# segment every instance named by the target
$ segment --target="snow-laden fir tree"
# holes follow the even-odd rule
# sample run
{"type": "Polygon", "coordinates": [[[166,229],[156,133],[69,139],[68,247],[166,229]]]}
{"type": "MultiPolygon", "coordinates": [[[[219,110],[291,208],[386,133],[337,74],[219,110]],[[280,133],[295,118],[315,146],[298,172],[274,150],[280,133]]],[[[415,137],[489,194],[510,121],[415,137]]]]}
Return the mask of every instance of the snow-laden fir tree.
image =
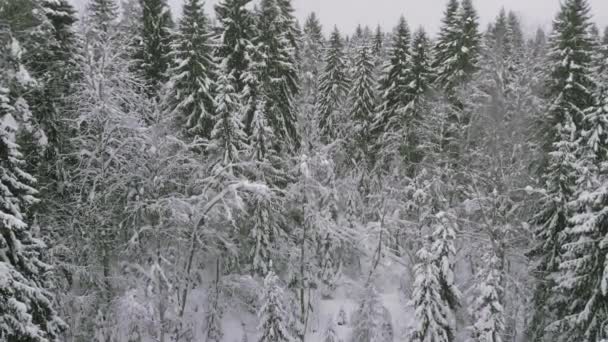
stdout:
{"type": "Polygon", "coordinates": [[[294,31],[292,27],[296,23],[282,13],[291,0],[281,0],[281,7],[277,0],[262,0],[257,10],[257,26],[258,34],[254,42],[257,48],[255,75],[259,83],[259,93],[264,96],[264,111],[276,137],[284,141],[279,145],[275,140],[271,143],[288,151],[296,149],[300,142],[294,98],[299,90],[299,85],[294,44],[291,40],[294,31]]]}
{"type": "Polygon", "coordinates": [[[439,89],[444,90],[449,97],[453,97],[457,88],[467,81],[476,69],[477,64],[480,36],[478,30],[478,18],[471,0],[463,0],[461,5],[457,0],[449,0],[435,48],[434,60],[433,65],[436,70],[436,83],[439,89]]]}
{"type": "Polygon", "coordinates": [[[389,50],[388,56],[389,60],[384,67],[383,73],[379,81],[379,105],[376,116],[374,119],[374,133],[378,140],[378,148],[380,152],[389,151],[398,151],[399,146],[403,141],[403,133],[408,123],[406,121],[406,108],[411,100],[409,85],[411,81],[411,58],[410,54],[411,36],[408,24],[402,15],[392,37],[392,44],[389,50]]]}
{"type": "MultiPolygon", "coordinates": [[[[250,253],[251,271],[256,274],[263,275],[269,271],[270,261],[274,253],[278,252],[278,241],[280,229],[279,221],[282,216],[279,210],[278,198],[272,193],[266,194],[252,194],[250,201],[251,222],[250,237],[252,244],[250,253]]],[[[249,143],[250,159],[255,165],[250,177],[273,188],[279,183],[283,182],[284,177],[283,172],[277,165],[280,161],[279,155],[274,148],[273,142],[276,137],[268,124],[264,111],[265,105],[262,100],[256,107],[252,124],[252,132],[249,143]]]]}
{"type": "Polygon", "coordinates": [[[567,306],[564,317],[554,325],[560,328],[560,341],[577,340],[595,341],[608,338],[608,333],[603,322],[608,321],[608,223],[606,216],[606,208],[608,201],[608,179],[606,172],[608,165],[608,141],[606,135],[608,120],[608,98],[605,84],[598,84],[594,97],[594,104],[585,112],[582,127],[579,159],[576,164],[577,170],[576,192],[570,206],[574,213],[569,222],[570,226],[565,231],[565,242],[562,248],[562,255],[558,280],[558,288],[562,290],[567,306]]]}
{"type": "Polygon", "coordinates": [[[300,68],[303,96],[308,97],[308,101],[314,105],[317,93],[319,77],[321,73],[323,66],[322,62],[323,58],[323,53],[325,46],[325,39],[323,35],[322,27],[316,14],[313,11],[307,18],[303,29],[302,46],[300,50],[301,62],[300,68]]]}
{"type": "Polygon", "coordinates": [[[359,306],[352,320],[353,329],[351,337],[351,342],[386,342],[383,322],[384,320],[384,308],[382,304],[380,296],[373,282],[369,281],[364,290],[360,298],[359,306]]]}
{"type": "Polygon", "coordinates": [[[433,242],[431,246],[431,252],[435,258],[439,272],[437,279],[441,287],[441,295],[443,299],[454,313],[460,305],[461,292],[456,285],[454,274],[456,252],[455,245],[456,236],[453,221],[455,220],[450,215],[444,212],[440,212],[435,215],[436,217],[432,235],[433,242]]]}
{"type": "Polygon", "coordinates": [[[173,28],[173,21],[170,10],[166,0],[141,0],[142,12],[143,15],[141,55],[141,76],[146,81],[147,91],[151,97],[157,96],[162,86],[166,81],[167,71],[172,59],[170,55],[171,49],[171,31],[173,28]]]}
{"type": "Polygon", "coordinates": [[[552,321],[563,318],[566,303],[551,303],[553,280],[561,260],[560,253],[565,240],[564,232],[569,226],[568,222],[572,214],[568,203],[574,198],[575,184],[579,146],[578,142],[583,124],[584,113],[593,103],[592,93],[594,85],[591,75],[591,55],[592,43],[589,37],[590,20],[588,3],[584,0],[569,0],[563,3],[555,21],[551,38],[548,65],[550,69],[547,82],[547,93],[550,105],[540,124],[545,134],[542,138],[543,149],[549,156],[542,174],[546,195],[534,220],[536,226],[535,245],[530,254],[535,259],[535,270],[538,275],[538,282],[534,300],[535,315],[530,328],[537,340],[545,336],[545,329],[552,321]]]}
{"type": "Polygon", "coordinates": [[[229,72],[226,59],[221,67],[217,83],[217,94],[215,98],[216,109],[215,126],[211,133],[210,153],[216,155],[218,167],[228,167],[229,172],[233,175],[238,163],[246,157],[247,141],[247,137],[244,130],[243,119],[243,108],[241,104],[239,95],[234,88],[236,84],[233,74],[226,74],[229,72]]]}
{"type": "Polygon", "coordinates": [[[322,31],[322,27],[316,14],[313,11],[307,18],[303,30],[300,51],[300,65],[299,69],[301,84],[301,91],[299,95],[298,104],[300,115],[299,117],[301,133],[303,140],[303,146],[309,147],[313,144],[317,144],[319,139],[318,128],[318,124],[315,107],[319,96],[319,80],[323,67],[323,55],[325,47],[325,39],[322,31]]]}
{"type": "Polygon", "coordinates": [[[224,66],[226,74],[232,75],[234,84],[233,87],[238,94],[242,93],[245,87],[245,83],[243,78],[251,63],[251,51],[256,28],[253,13],[246,7],[252,0],[221,0],[215,7],[216,16],[219,26],[219,34],[216,40],[218,45],[215,55],[218,62],[224,66]]]}
{"type": "Polygon", "coordinates": [[[187,0],[184,4],[182,16],[179,23],[179,28],[174,38],[172,55],[175,63],[167,70],[170,76],[164,96],[164,101],[170,113],[176,116],[183,130],[191,134],[208,140],[214,125],[215,106],[214,97],[217,67],[213,57],[213,51],[210,40],[208,23],[200,0],[187,0]]]}
{"type": "Polygon", "coordinates": [[[57,341],[64,325],[53,307],[53,297],[48,288],[48,278],[51,268],[42,258],[47,247],[42,240],[35,236],[31,223],[32,207],[39,201],[36,197],[38,193],[34,187],[36,181],[33,176],[25,171],[26,161],[17,142],[17,135],[23,127],[24,110],[27,110],[27,105],[22,98],[13,98],[8,87],[14,82],[21,82],[30,77],[23,65],[11,65],[8,59],[13,58],[12,54],[20,50],[18,41],[14,39],[8,29],[3,26],[0,30],[0,94],[0,308],[0,339],[8,341],[31,341],[48,342],[57,341]]]}
{"type": "Polygon", "coordinates": [[[422,123],[425,114],[424,109],[426,96],[431,88],[433,77],[433,71],[431,67],[431,46],[429,38],[424,30],[420,28],[413,34],[411,53],[411,61],[410,82],[408,83],[407,90],[409,101],[404,113],[406,120],[403,135],[405,139],[400,146],[401,152],[407,162],[415,164],[421,160],[422,156],[422,150],[420,146],[422,139],[420,132],[422,123]]]}
{"type": "Polygon", "coordinates": [[[289,324],[288,319],[289,315],[286,311],[285,302],[285,297],[278,277],[274,272],[272,268],[272,263],[270,263],[268,272],[264,280],[264,285],[263,294],[261,298],[261,306],[258,315],[259,321],[258,329],[260,333],[259,342],[289,342],[294,341],[288,329],[289,324]]]}
{"type": "Polygon", "coordinates": [[[372,133],[374,119],[376,115],[376,91],[375,68],[371,50],[368,46],[363,46],[358,49],[352,84],[349,94],[350,102],[350,109],[349,118],[351,122],[348,128],[343,130],[344,138],[347,138],[350,142],[355,159],[368,166],[372,165],[372,153],[373,139],[372,133]]]}
{"type": "Polygon", "coordinates": [[[340,33],[336,26],[330,36],[324,58],[325,66],[320,78],[318,91],[319,97],[316,103],[316,110],[318,117],[319,128],[321,139],[323,143],[331,143],[338,137],[339,127],[341,117],[341,110],[349,90],[349,82],[348,73],[344,51],[344,44],[340,33]]]}
{"type": "Polygon", "coordinates": [[[415,326],[409,337],[409,342],[450,342],[454,340],[454,333],[452,324],[453,314],[449,303],[442,297],[442,286],[440,282],[441,272],[437,264],[437,258],[429,251],[427,246],[423,246],[417,253],[419,262],[415,267],[415,278],[412,301],[415,309],[415,326]]]}
{"type": "Polygon", "coordinates": [[[478,280],[478,284],[476,284],[476,298],[473,300],[471,313],[473,317],[472,335],[474,342],[502,342],[505,329],[504,309],[501,300],[503,289],[501,284],[500,263],[499,259],[495,255],[485,258],[485,265],[483,278],[478,280]]]}

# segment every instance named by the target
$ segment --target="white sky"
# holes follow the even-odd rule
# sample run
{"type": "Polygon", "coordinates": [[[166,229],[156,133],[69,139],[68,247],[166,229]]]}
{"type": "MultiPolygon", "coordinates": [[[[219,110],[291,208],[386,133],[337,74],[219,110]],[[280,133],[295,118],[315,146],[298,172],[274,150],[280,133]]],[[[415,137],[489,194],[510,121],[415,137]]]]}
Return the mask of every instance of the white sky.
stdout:
{"type": "MultiPolygon", "coordinates": [[[[439,26],[447,0],[293,0],[298,18],[302,21],[312,10],[317,13],[327,33],[336,24],[343,33],[351,33],[358,24],[367,25],[374,27],[379,24],[387,31],[396,25],[400,15],[404,15],[413,29],[423,25],[430,33],[435,33],[439,26]]],[[[560,0],[474,0],[475,7],[478,11],[484,29],[488,22],[494,18],[502,7],[514,11],[519,14],[528,32],[535,32],[534,28],[539,25],[549,29],[551,22],[558,10],[560,0]]],[[[591,6],[595,21],[599,26],[601,32],[608,23],[608,0],[588,0],[591,6]]],[[[180,12],[182,0],[168,0],[172,7],[175,15],[180,12]]],[[[206,0],[207,13],[212,13],[213,5],[219,0],[206,0]]],[[[88,0],[70,0],[80,7],[88,0]]]]}

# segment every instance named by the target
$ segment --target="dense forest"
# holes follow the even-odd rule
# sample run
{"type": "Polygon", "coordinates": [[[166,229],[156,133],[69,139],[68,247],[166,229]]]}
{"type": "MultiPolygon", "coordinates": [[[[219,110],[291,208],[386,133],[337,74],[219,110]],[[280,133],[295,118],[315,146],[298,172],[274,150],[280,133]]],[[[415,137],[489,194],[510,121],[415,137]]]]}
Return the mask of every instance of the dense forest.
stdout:
{"type": "Polygon", "coordinates": [[[202,0],[184,0],[181,17],[173,17],[165,0],[89,0],[83,13],[77,13],[67,0],[0,0],[0,341],[15,342],[393,342],[593,342],[608,341],[608,29],[602,33],[592,21],[588,0],[563,0],[550,31],[524,32],[518,16],[505,8],[487,26],[482,28],[472,0],[448,0],[438,34],[431,37],[423,28],[411,29],[403,16],[394,28],[358,27],[355,32],[341,32],[330,23],[324,29],[314,12],[299,24],[290,0],[219,0],[213,13],[205,13],[202,0]]]}

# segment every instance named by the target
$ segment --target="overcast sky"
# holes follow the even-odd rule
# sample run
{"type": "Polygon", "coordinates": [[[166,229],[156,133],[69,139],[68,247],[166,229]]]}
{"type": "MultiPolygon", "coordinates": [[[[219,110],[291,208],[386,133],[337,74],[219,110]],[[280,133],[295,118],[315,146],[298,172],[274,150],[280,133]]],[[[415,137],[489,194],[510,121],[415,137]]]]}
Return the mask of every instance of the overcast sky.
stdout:
{"type": "MultiPolygon", "coordinates": [[[[424,26],[429,32],[433,33],[437,31],[447,0],[292,0],[299,19],[303,20],[312,10],[317,13],[326,31],[337,25],[343,32],[350,33],[359,24],[375,26],[379,24],[387,30],[395,26],[400,15],[405,15],[411,27],[424,26]]],[[[473,0],[481,18],[483,27],[496,16],[501,7],[512,10],[519,14],[528,32],[533,32],[532,29],[539,25],[548,29],[559,7],[559,0],[473,0]]],[[[594,18],[601,30],[608,25],[608,0],[589,0],[594,18]]],[[[168,0],[172,6],[175,13],[179,13],[183,0],[168,0]]],[[[218,0],[207,0],[206,5],[209,12],[218,0]]],[[[80,7],[88,0],[71,0],[80,7]]]]}

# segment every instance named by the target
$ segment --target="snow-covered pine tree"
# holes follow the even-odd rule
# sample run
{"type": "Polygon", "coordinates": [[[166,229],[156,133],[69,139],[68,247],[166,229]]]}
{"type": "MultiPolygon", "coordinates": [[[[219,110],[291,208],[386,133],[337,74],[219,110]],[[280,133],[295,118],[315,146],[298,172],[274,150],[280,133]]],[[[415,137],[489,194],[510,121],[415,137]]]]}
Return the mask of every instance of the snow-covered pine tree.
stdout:
{"type": "Polygon", "coordinates": [[[301,63],[300,67],[303,95],[308,98],[310,103],[314,104],[316,99],[316,95],[318,88],[319,77],[321,73],[323,65],[321,61],[323,60],[323,53],[325,46],[325,39],[323,35],[322,27],[315,12],[312,12],[307,18],[304,25],[301,52],[301,63]]]}
{"type": "Polygon", "coordinates": [[[577,172],[576,192],[570,205],[574,215],[569,220],[570,227],[565,230],[565,242],[562,248],[563,253],[560,265],[560,275],[558,279],[558,287],[564,295],[567,306],[564,317],[555,324],[561,329],[560,341],[573,340],[581,340],[596,341],[608,338],[608,330],[603,322],[608,322],[608,239],[608,226],[605,213],[608,202],[608,178],[605,173],[608,168],[608,143],[606,132],[608,121],[608,96],[606,90],[607,84],[599,82],[596,86],[593,105],[585,111],[582,124],[579,158],[576,164],[577,172]]]}
{"type": "Polygon", "coordinates": [[[236,83],[232,74],[228,74],[227,60],[224,60],[224,65],[221,66],[217,84],[217,94],[215,98],[216,110],[215,126],[211,133],[211,142],[209,150],[213,154],[217,156],[216,166],[221,168],[228,167],[229,173],[234,175],[235,168],[239,168],[238,163],[245,158],[247,146],[247,137],[244,130],[243,119],[243,108],[241,104],[239,95],[234,88],[236,83]]]}
{"type": "Polygon", "coordinates": [[[425,245],[417,253],[419,262],[415,267],[415,279],[412,299],[415,310],[415,315],[416,321],[414,329],[409,338],[410,342],[425,342],[429,341],[438,342],[450,342],[454,340],[454,333],[452,325],[453,315],[449,303],[442,297],[442,286],[439,281],[441,272],[437,264],[437,260],[433,253],[429,251],[425,245]]]}
{"type": "Polygon", "coordinates": [[[380,61],[384,60],[385,39],[385,35],[380,25],[379,24],[376,28],[373,40],[373,42],[372,46],[374,55],[376,56],[378,61],[380,61]]]}
{"type": "Polygon", "coordinates": [[[449,306],[453,313],[456,311],[460,304],[461,294],[455,283],[454,273],[456,250],[454,245],[456,237],[453,220],[448,213],[440,212],[436,214],[432,235],[433,243],[431,247],[431,251],[436,261],[439,272],[437,279],[441,287],[440,293],[443,299],[449,306]]]}
{"type": "Polygon", "coordinates": [[[412,79],[411,73],[412,69],[410,52],[411,40],[411,36],[409,28],[405,19],[402,15],[397,26],[394,31],[392,42],[389,52],[389,59],[384,67],[383,74],[379,82],[379,87],[378,91],[380,104],[374,121],[374,135],[378,142],[378,149],[380,153],[390,151],[397,152],[404,139],[403,133],[408,124],[406,121],[406,109],[411,99],[409,86],[412,79]]]}
{"type": "Polygon", "coordinates": [[[136,73],[143,71],[140,68],[143,61],[143,13],[142,0],[121,0],[120,5],[121,13],[119,27],[128,39],[129,51],[129,57],[132,62],[132,71],[136,73]]]}
{"type": "Polygon", "coordinates": [[[591,77],[592,45],[589,36],[590,19],[589,14],[589,6],[586,0],[568,0],[563,3],[555,21],[550,42],[550,51],[547,62],[550,69],[547,86],[548,97],[551,104],[541,123],[545,134],[542,143],[548,158],[542,174],[545,185],[546,195],[534,219],[536,243],[530,254],[535,261],[535,272],[539,275],[534,300],[535,313],[530,328],[534,340],[538,340],[546,336],[546,327],[552,322],[564,317],[566,308],[570,303],[554,303],[557,299],[551,295],[555,274],[561,261],[561,250],[565,240],[564,233],[572,214],[568,204],[573,199],[576,178],[578,142],[583,124],[584,111],[592,105],[593,81],[591,77]]]}
{"type": "Polygon", "coordinates": [[[204,139],[209,139],[214,126],[215,105],[214,100],[215,83],[217,67],[212,54],[212,48],[209,39],[209,29],[206,17],[200,0],[187,0],[184,4],[182,16],[179,23],[179,28],[174,38],[172,52],[174,63],[169,69],[168,73],[170,77],[164,95],[164,101],[167,108],[176,118],[186,132],[204,139]]]}
{"type": "Polygon", "coordinates": [[[285,300],[279,279],[272,269],[272,262],[270,262],[268,272],[264,280],[264,290],[261,300],[262,304],[258,315],[260,322],[258,328],[260,335],[259,342],[289,342],[294,341],[288,330],[289,323],[287,319],[289,316],[285,308],[285,300]]]}
{"type": "Polygon", "coordinates": [[[458,0],[449,0],[435,48],[435,52],[433,65],[436,70],[437,76],[435,81],[439,89],[445,91],[447,96],[453,100],[457,89],[459,87],[469,79],[476,69],[480,39],[478,28],[478,18],[475,10],[472,4],[471,0],[465,0],[459,5],[458,0]]]}
{"type": "Polygon", "coordinates": [[[295,21],[285,14],[286,8],[290,7],[290,0],[267,0],[262,0],[257,10],[257,28],[258,34],[254,41],[257,49],[255,75],[259,83],[259,93],[263,95],[265,107],[263,110],[267,116],[269,124],[277,138],[283,139],[283,143],[272,142],[275,146],[288,151],[292,151],[298,148],[300,141],[294,97],[299,92],[299,85],[295,52],[296,41],[294,41],[295,21]]]}
{"type": "MultiPolygon", "coordinates": [[[[253,194],[250,200],[251,222],[250,237],[252,241],[252,246],[249,255],[251,262],[251,271],[260,275],[268,274],[270,261],[274,253],[278,253],[278,241],[280,229],[278,223],[282,216],[279,210],[278,198],[271,192],[267,194],[253,194]]],[[[281,163],[279,155],[274,148],[273,142],[276,137],[268,123],[263,109],[267,107],[263,100],[256,105],[252,123],[252,132],[249,143],[250,149],[250,159],[255,165],[254,170],[250,170],[252,179],[264,183],[273,188],[284,181],[284,172],[276,165],[281,163]]]]}
{"type": "Polygon", "coordinates": [[[352,321],[353,327],[351,338],[351,342],[388,342],[383,337],[385,332],[383,330],[383,313],[384,308],[377,290],[374,284],[369,280],[360,299],[359,306],[352,321]]]}
{"type": "Polygon", "coordinates": [[[358,51],[351,89],[349,93],[350,102],[351,106],[350,111],[350,119],[352,122],[346,127],[342,129],[343,138],[347,139],[353,152],[353,157],[360,162],[366,167],[373,165],[372,154],[373,139],[372,132],[376,109],[376,92],[375,67],[370,47],[364,44],[358,51]]]}
{"type": "MultiPolygon", "coordinates": [[[[413,34],[411,53],[411,63],[410,80],[407,89],[409,99],[407,107],[405,109],[406,123],[404,135],[405,139],[404,143],[400,145],[401,152],[407,162],[414,164],[418,163],[422,158],[422,149],[420,146],[422,139],[420,130],[424,117],[425,97],[431,88],[432,82],[434,76],[431,66],[431,46],[429,38],[424,30],[420,28],[413,34]]],[[[410,168],[414,165],[409,165],[410,168]]]]}
{"type": "Polygon", "coordinates": [[[299,50],[301,37],[302,35],[297,20],[294,15],[295,11],[292,4],[292,0],[276,0],[279,8],[281,17],[280,32],[286,32],[286,37],[289,42],[291,46],[293,57],[297,64],[299,61],[299,50]]]}
{"type": "Polygon", "coordinates": [[[233,77],[233,87],[236,93],[240,94],[244,91],[245,83],[243,78],[250,65],[252,56],[249,51],[253,48],[252,41],[254,38],[256,29],[253,15],[247,7],[251,0],[221,0],[215,7],[216,16],[219,26],[219,34],[217,39],[218,45],[215,54],[219,64],[225,65],[225,73],[233,77]]]}
{"type": "Polygon", "coordinates": [[[19,44],[6,27],[0,27],[0,187],[0,266],[0,307],[0,338],[10,341],[36,341],[47,342],[58,341],[60,333],[65,326],[53,307],[53,296],[48,290],[48,278],[51,266],[45,263],[42,257],[47,247],[43,241],[34,236],[31,225],[32,206],[37,203],[37,190],[33,187],[36,181],[33,176],[25,171],[25,160],[16,139],[23,123],[23,110],[27,110],[27,105],[23,99],[12,98],[8,87],[14,82],[23,82],[29,75],[23,65],[10,65],[9,57],[20,49],[19,44]]]}
{"type": "Polygon", "coordinates": [[[479,280],[479,282],[476,286],[476,298],[473,303],[471,312],[474,320],[472,336],[475,342],[502,342],[505,328],[504,310],[501,301],[502,294],[501,275],[499,270],[500,262],[496,256],[485,257],[484,278],[479,280]]]}
{"type": "Polygon", "coordinates": [[[307,18],[304,27],[300,50],[300,69],[301,91],[299,95],[298,104],[300,114],[299,118],[300,122],[301,133],[303,140],[303,146],[310,147],[318,144],[319,135],[318,132],[318,123],[315,109],[315,105],[318,101],[319,93],[319,80],[323,67],[323,54],[325,47],[325,39],[322,31],[322,27],[316,14],[313,11],[307,18]]]}
{"type": "Polygon", "coordinates": [[[322,142],[326,144],[333,142],[338,136],[341,108],[345,102],[349,87],[349,81],[344,50],[344,44],[340,33],[336,26],[330,36],[324,60],[325,66],[319,81],[319,97],[316,104],[316,110],[318,117],[319,129],[322,142]]]}
{"type": "Polygon", "coordinates": [[[171,62],[171,30],[173,27],[173,21],[170,9],[165,0],[141,0],[143,19],[142,32],[141,75],[146,82],[147,90],[150,97],[157,97],[162,86],[166,81],[168,68],[171,62]]]}

